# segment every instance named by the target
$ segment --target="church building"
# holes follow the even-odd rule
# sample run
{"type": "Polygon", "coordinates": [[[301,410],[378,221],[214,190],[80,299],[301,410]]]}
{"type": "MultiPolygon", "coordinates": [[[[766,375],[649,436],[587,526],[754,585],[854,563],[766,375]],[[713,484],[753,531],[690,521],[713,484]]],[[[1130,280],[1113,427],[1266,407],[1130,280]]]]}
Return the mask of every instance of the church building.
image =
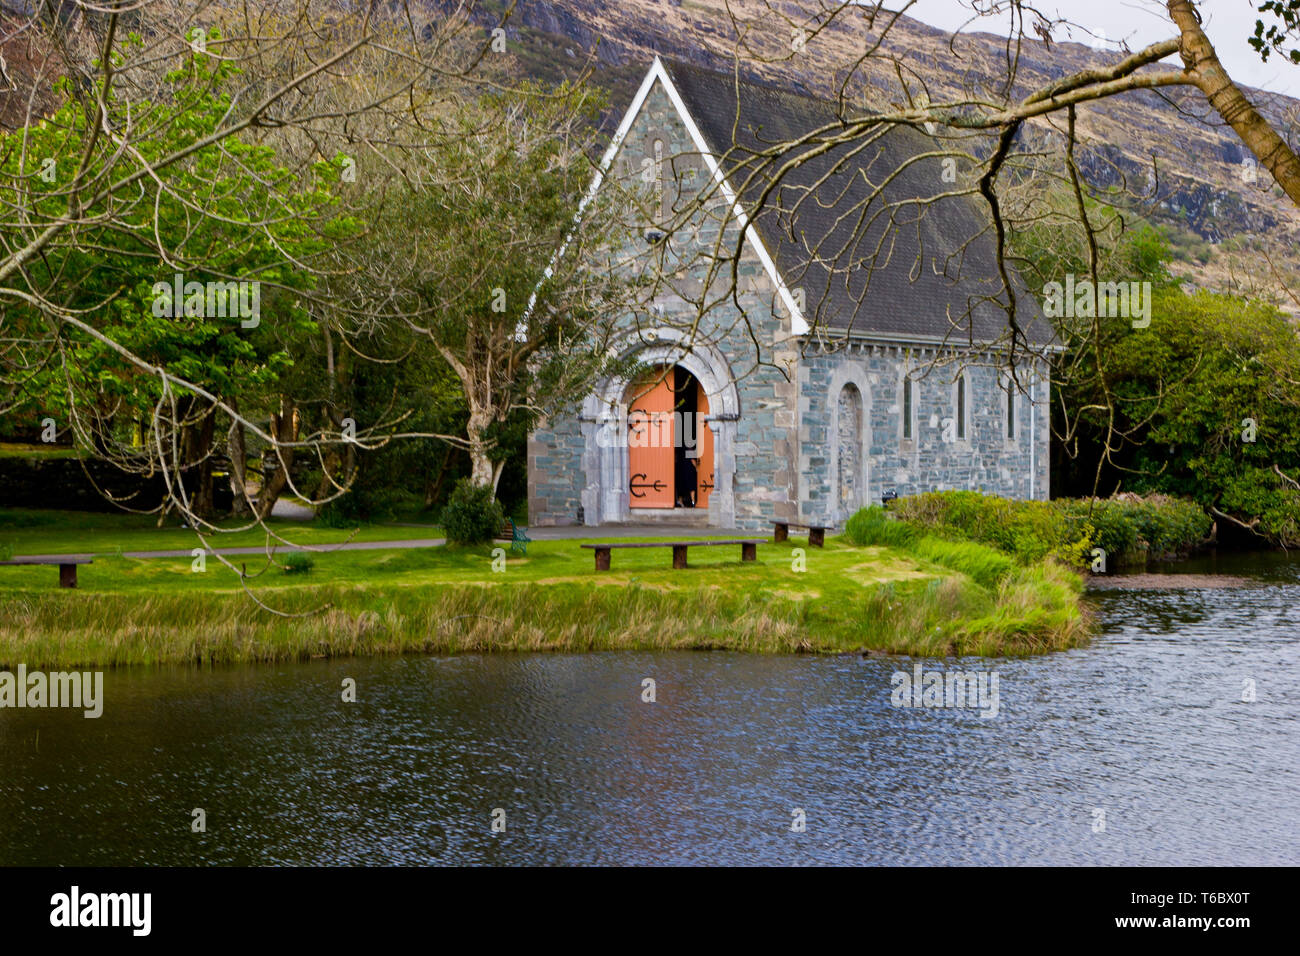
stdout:
{"type": "Polygon", "coordinates": [[[1049,496],[1048,353],[1058,347],[1037,303],[1007,266],[1016,302],[1010,308],[987,204],[962,181],[953,146],[908,126],[870,127],[849,141],[829,142],[842,126],[834,104],[760,82],[655,59],[604,155],[591,195],[613,187],[642,198],[643,216],[625,251],[630,268],[651,276],[644,308],[619,320],[614,352],[634,368],[608,376],[566,410],[539,424],[528,443],[528,497],[530,525],[635,523],[766,530],[773,519],[841,526],[853,512],[888,495],[965,488],[1019,499],[1049,496]]]}

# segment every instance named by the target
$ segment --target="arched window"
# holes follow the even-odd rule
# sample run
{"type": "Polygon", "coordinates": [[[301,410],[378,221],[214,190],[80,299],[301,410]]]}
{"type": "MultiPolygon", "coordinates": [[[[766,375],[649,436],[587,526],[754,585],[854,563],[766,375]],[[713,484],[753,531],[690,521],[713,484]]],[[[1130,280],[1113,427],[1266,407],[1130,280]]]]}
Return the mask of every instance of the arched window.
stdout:
{"type": "Polygon", "coordinates": [[[1016,393],[1016,387],[1012,378],[1008,375],[1003,382],[1006,391],[1005,402],[1005,414],[1006,438],[1013,441],[1016,437],[1017,420],[1016,393]]]}
{"type": "Polygon", "coordinates": [[[861,394],[855,385],[847,384],[841,390],[838,398],[837,421],[838,425],[836,436],[838,469],[835,505],[841,516],[851,515],[860,506],[863,499],[862,446],[863,403],[861,394]]]}
{"type": "Polygon", "coordinates": [[[967,392],[967,377],[963,374],[958,376],[956,383],[955,406],[956,436],[958,440],[965,440],[967,436],[968,399],[967,392]]]}
{"type": "Polygon", "coordinates": [[[914,439],[916,413],[915,408],[916,403],[915,396],[915,383],[905,371],[902,383],[901,413],[902,423],[902,439],[914,439]]]}

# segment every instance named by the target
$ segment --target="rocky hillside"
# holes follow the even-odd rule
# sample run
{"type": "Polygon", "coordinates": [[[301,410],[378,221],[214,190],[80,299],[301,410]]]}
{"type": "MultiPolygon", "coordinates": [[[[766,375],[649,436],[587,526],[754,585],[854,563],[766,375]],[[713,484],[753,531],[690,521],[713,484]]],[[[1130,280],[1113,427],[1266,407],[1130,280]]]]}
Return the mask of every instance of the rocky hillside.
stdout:
{"type": "MultiPolygon", "coordinates": [[[[1143,90],[1080,108],[1078,126],[1086,145],[1078,154],[1086,176],[1095,187],[1122,189],[1134,209],[1169,227],[1188,278],[1211,286],[1272,294],[1286,306],[1282,282],[1300,291],[1300,213],[1264,171],[1254,174],[1247,151],[1197,95],[1143,90]],[[1262,257],[1266,252],[1279,274],[1262,257]]],[[[597,80],[611,89],[614,104],[626,104],[654,54],[661,54],[701,66],[727,70],[734,68],[738,35],[776,62],[756,64],[746,56],[744,72],[814,94],[832,95],[845,79],[845,67],[881,34],[861,15],[809,37],[800,53],[790,53],[791,24],[778,20],[760,0],[519,0],[506,30],[523,72],[552,80],[573,75],[594,58],[597,80]]],[[[988,33],[966,33],[957,38],[904,16],[890,29],[882,49],[925,80],[933,100],[996,95],[996,86],[1006,74],[1006,40],[988,33]]],[[[1120,58],[1078,43],[1031,40],[1020,49],[1015,94],[1019,98],[1065,75],[1120,58]]],[[[863,104],[880,109],[904,101],[894,63],[882,58],[868,60],[848,83],[863,104]]],[[[1300,100],[1249,89],[1256,104],[1300,145],[1300,100]]],[[[1063,140],[1057,128],[1063,118],[1044,118],[1023,134],[1028,144],[1058,153],[1063,140]]],[[[782,8],[793,19],[821,4],[791,2],[782,8]]],[[[499,10],[481,10],[484,23],[499,10]]]]}
{"type": "MultiPolygon", "coordinates": [[[[1096,187],[1122,190],[1132,208],[1169,228],[1188,280],[1217,287],[1271,295],[1286,306],[1285,286],[1300,290],[1300,213],[1263,172],[1252,176],[1247,152],[1197,95],[1144,91],[1081,107],[1078,127],[1086,145],[1077,152],[1087,178],[1096,187]]],[[[830,95],[845,82],[845,70],[882,32],[860,12],[808,37],[800,52],[791,52],[792,26],[823,6],[820,0],[792,0],[782,6],[786,21],[760,0],[518,0],[506,30],[517,71],[549,82],[575,75],[594,62],[596,81],[610,90],[614,112],[626,104],[656,53],[708,68],[732,69],[742,35],[746,44],[742,70],[753,77],[814,94],[830,95]],[[754,51],[771,59],[756,65],[754,51]]],[[[867,59],[845,85],[862,106],[881,109],[904,101],[896,66],[925,80],[933,100],[997,97],[1009,53],[1004,40],[989,33],[966,33],[957,38],[904,16],[891,27],[880,57],[867,59]]],[[[21,124],[31,77],[39,72],[45,56],[30,26],[30,0],[0,0],[0,129],[21,124]]],[[[1018,51],[1017,98],[1063,76],[1119,57],[1077,43],[1028,39],[1018,51]]],[[[1300,146],[1300,100],[1250,90],[1259,107],[1300,146]]],[[[1060,155],[1059,117],[1037,120],[1022,133],[1024,145],[1060,155]]],[[[483,26],[496,25],[506,6],[505,0],[479,0],[475,16],[483,26]]],[[[409,0],[431,13],[460,6],[459,0],[409,0]]],[[[74,35],[86,30],[76,17],[74,35]]],[[[352,0],[324,0],[344,6],[352,0]]]]}

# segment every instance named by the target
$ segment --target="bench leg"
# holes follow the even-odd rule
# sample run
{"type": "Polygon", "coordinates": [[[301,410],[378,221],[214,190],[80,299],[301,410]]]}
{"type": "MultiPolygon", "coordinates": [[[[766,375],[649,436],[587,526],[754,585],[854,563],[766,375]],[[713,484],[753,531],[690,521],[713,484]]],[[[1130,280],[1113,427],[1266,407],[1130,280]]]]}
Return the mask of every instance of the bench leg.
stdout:
{"type": "Polygon", "coordinates": [[[673,545],[673,569],[683,569],[687,568],[687,547],[683,545],[673,545]]]}
{"type": "Polygon", "coordinates": [[[811,528],[809,532],[809,545],[821,548],[824,546],[824,537],[825,529],[821,528],[811,528]]]}
{"type": "Polygon", "coordinates": [[[610,569],[611,554],[611,550],[607,548],[598,548],[594,550],[595,556],[595,567],[597,571],[606,571],[610,569]]]}
{"type": "Polygon", "coordinates": [[[781,524],[779,523],[775,525],[774,538],[774,542],[782,542],[788,540],[788,524],[781,524]]]}
{"type": "Polygon", "coordinates": [[[60,587],[67,588],[73,588],[77,587],[77,566],[74,564],[59,564],[59,571],[60,587]]]}
{"type": "Polygon", "coordinates": [[[752,543],[742,543],[742,561],[756,561],[756,544],[752,543]]]}

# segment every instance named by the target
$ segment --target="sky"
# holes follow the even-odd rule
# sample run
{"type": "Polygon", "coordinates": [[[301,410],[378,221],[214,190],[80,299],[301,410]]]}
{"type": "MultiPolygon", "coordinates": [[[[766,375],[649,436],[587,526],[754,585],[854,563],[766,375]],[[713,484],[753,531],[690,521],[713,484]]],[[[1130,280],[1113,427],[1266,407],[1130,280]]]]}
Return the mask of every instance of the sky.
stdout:
{"type": "MultiPolygon", "coordinates": [[[[1096,37],[1077,29],[1074,36],[1066,35],[1062,26],[1054,30],[1054,38],[1119,49],[1116,41],[1124,40],[1133,51],[1150,43],[1175,36],[1177,32],[1161,0],[1029,0],[1044,15],[1064,18],[1095,33],[1096,37]]],[[[1197,4],[1205,21],[1205,30],[1231,77],[1240,83],[1300,98],[1300,66],[1290,64],[1274,53],[1265,64],[1247,42],[1259,17],[1255,11],[1261,0],[1200,0],[1197,4]]],[[[918,20],[949,31],[957,29],[971,16],[972,0],[920,0],[906,12],[918,20]]],[[[998,17],[983,17],[965,28],[969,31],[1005,33],[1006,13],[998,17]]],[[[978,0],[980,7],[986,9],[997,0],[978,0]]],[[[1176,55],[1167,62],[1174,66],[1180,65],[1176,55]]]]}

